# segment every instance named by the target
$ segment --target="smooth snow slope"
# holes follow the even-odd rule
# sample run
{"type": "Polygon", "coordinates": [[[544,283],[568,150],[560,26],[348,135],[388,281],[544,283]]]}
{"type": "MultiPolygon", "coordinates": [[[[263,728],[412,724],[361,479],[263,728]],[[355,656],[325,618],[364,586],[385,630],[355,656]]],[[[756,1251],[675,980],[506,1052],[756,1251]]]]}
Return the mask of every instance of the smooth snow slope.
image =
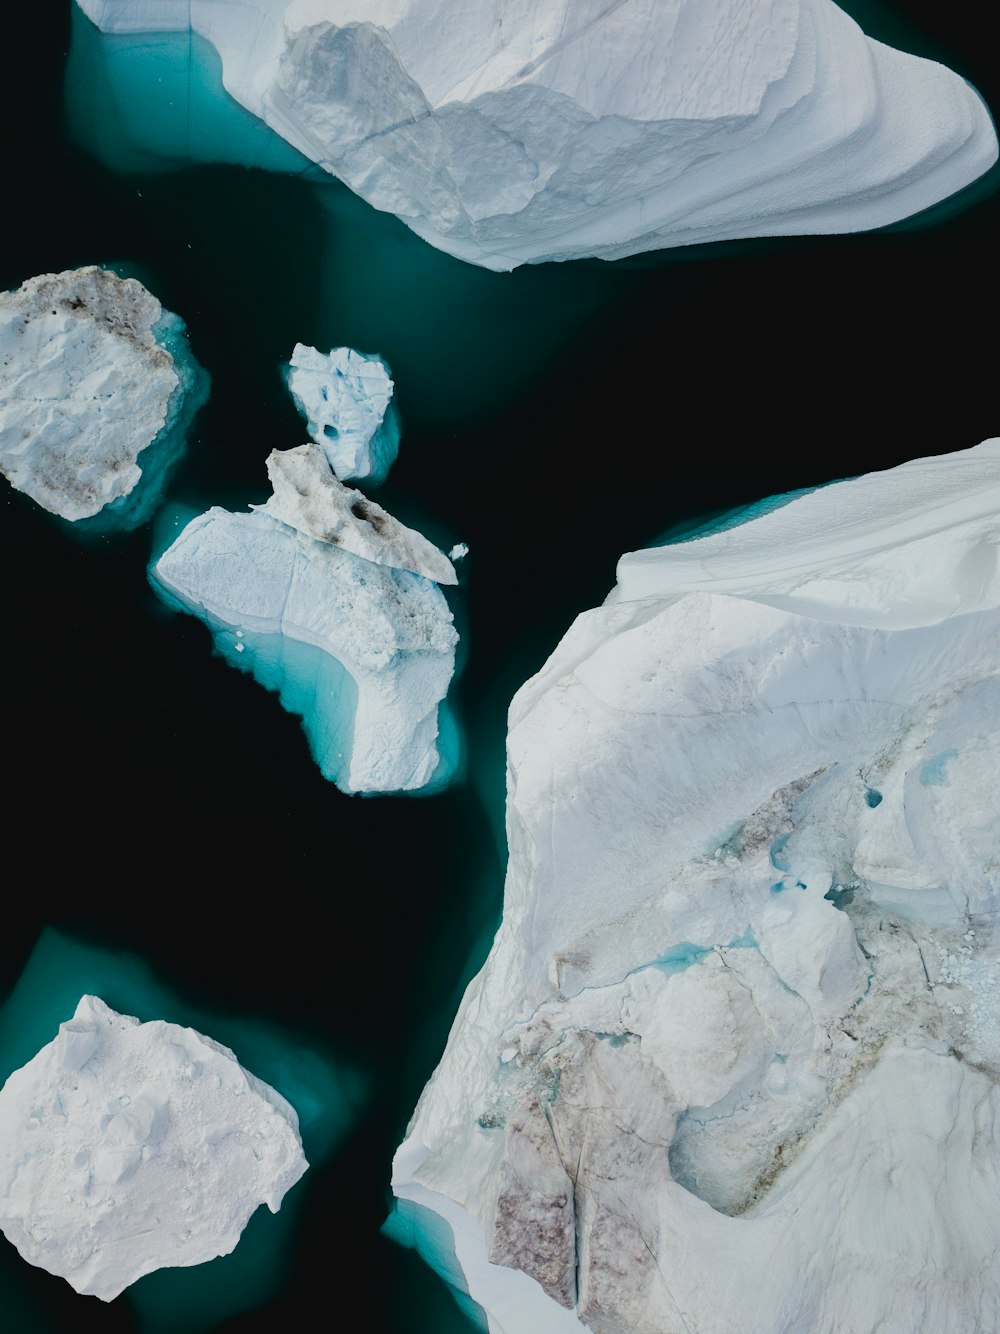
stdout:
{"type": "Polygon", "coordinates": [[[873,42],[829,0],[573,0],[373,0],[261,0],[237,6],[204,0],[77,0],[84,12],[106,32],[185,30],[190,26],[219,49],[227,91],[296,147],[380,209],[391,211],[432,244],[470,262],[505,271],[525,262],[593,256],[612,258],[663,247],[737,237],[859,231],[897,221],[941,200],[983,174],[998,157],[991,118],[974,90],[946,68],[873,42]]]}
{"type": "Polygon", "coordinates": [[[489,959],[465,996],[441,1064],[424,1093],[395,1164],[394,1188],[407,1217],[431,1209],[448,1221],[471,1295],[487,1309],[493,1334],[556,1334],[586,1326],[600,1334],[963,1333],[1000,1323],[993,1257],[999,1242],[1000,965],[995,928],[1000,886],[1000,570],[1000,441],[823,488],[732,530],[622,558],[617,587],[603,606],[580,616],[544,668],[512,701],[508,745],[508,867],[504,919],[489,959]]]}

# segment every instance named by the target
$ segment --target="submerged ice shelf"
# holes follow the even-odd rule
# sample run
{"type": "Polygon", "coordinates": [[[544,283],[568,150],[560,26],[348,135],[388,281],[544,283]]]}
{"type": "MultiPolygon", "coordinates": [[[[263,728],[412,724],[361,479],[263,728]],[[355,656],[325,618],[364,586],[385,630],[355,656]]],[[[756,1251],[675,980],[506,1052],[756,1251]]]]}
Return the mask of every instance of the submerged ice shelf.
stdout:
{"type": "Polygon", "coordinates": [[[467,990],[440,1065],[423,1094],[393,1168],[400,1222],[439,1261],[442,1225],[452,1234],[460,1281],[487,1313],[491,1334],[663,1334],[684,1331],[966,1331],[1000,1322],[992,1257],[1000,1240],[1000,987],[997,772],[1000,747],[1000,440],[961,453],[923,460],[809,493],[733,529],[624,557],[606,604],[579,617],[542,670],[513,699],[508,744],[508,868],[503,922],[486,965],[467,990]]]}
{"type": "Polygon", "coordinates": [[[428,242],[465,260],[503,271],[525,262],[593,256],[612,258],[663,247],[748,236],[846,232],[881,226],[925,209],[976,179],[997,160],[997,142],[989,114],[973,89],[942,65],[897,52],[870,39],[830,0],[733,0],[707,7],[696,0],[522,4],[517,0],[375,0],[260,0],[239,6],[169,0],[77,0],[83,12],[108,34],[194,30],[219,51],[226,90],[297,149],[379,208],[394,213],[428,242]]]}
{"type": "Polygon", "coordinates": [[[456,744],[444,702],[454,669],[457,639],[452,614],[436,581],[456,582],[452,563],[423,537],[400,524],[379,507],[337,482],[317,445],[272,454],[267,463],[275,494],[266,504],[242,515],[215,508],[191,521],[150,569],[154,587],[167,599],[208,623],[224,656],[279,693],[285,708],[301,715],[314,756],[323,774],[347,792],[417,791],[444,784],[454,768],[456,744]]]}
{"type": "Polygon", "coordinates": [[[73,522],[99,517],[103,528],[131,528],[147,520],[161,497],[170,470],[181,455],[192,416],[206,396],[208,379],[188,351],[184,322],[163,307],[139,282],[93,266],[29,279],[16,292],[0,294],[0,469],[13,485],[49,511],[73,522]]]}
{"type": "Polygon", "coordinates": [[[162,1021],[145,1023],[116,1013],[97,997],[83,996],[72,1019],[60,1025],[58,1036],[5,1082],[0,1098],[0,1227],[26,1260],[66,1279],[76,1290],[109,1301],[142,1276],[162,1267],[195,1265],[232,1252],[253,1211],[263,1202],[276,1213],[285,1194],[306,1171],[296,1113],[282,1096],[241,1067],[232,1051],[188,1028],[162,1021]]]}

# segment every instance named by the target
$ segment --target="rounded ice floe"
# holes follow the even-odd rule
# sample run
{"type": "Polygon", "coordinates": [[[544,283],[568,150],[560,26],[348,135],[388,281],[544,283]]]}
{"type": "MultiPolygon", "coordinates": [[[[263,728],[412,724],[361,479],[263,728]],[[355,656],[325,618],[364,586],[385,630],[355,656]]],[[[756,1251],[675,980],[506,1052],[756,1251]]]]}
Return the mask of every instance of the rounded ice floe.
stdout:
{"type": "Polygon", "coordinates": [[[306,1171],[295,1111],[280,1095],[241,1067],[232,1051],[190,1029],[164,1021],[144,1022],[116,1013],[95,996],[83,996],[72,1019],[60,1025],[58,1036],[8,1079],[0,1094],[0,1228],[27,1261],[67,1280],[77,1291],[110,1301],[138,1278],[159,1268],[196,1265],[232,1251],[255,1208],[264,1203],[276,1213],[286,1192],[306,1171]]]}
{"type": "Polygon", "coordinates": [[[335,348],[327,355],[302,344],[296,344],[288,369],[288,387],[299,410],[306,417],[309,435],[322,449],[338,479],[367,480],[372,483],[383,481],[396,457],[399,443],[398,417],[392,400],[393,382],[382,358],[366,357],[350,348],[335,348]]]}
{"type": "Polygon", "coordinates": [[[872,42],[831,0],[668,0],[545,0],[374,0],[259,0],[244,6],[220,6],[212,0],[156,0],[139,8],[130,0],[77,0],[105,32],[168,30],[192,26],[221,52],[226,89],[288,141],[377,207],[394,213],[430,243],[471,262],[502,270],[532,261],[593,256],[612,258],[656,248],[737,237],[856,231],[889,223],[928,207],[977,178],[997,159],[997,143],[989,115],[975,91],[949,69],[872,42]]]}
{"type": "Polygon", "coordinates": [[[503,921],[488,962],[465,996],[442,1061],[423,1095],[395,1164],[394,1189],[407,1216],[429,1211],[448,1221],[465,1285],[499,1334],[684,1330],[936,1331],[953,1334],[1000,1324],[992,1258],[1000,1241],[1000,937],[1000,839],[995,777],[1000,739],[1000,440],[820,489],[724,532],[625,556],[606,604],[579,617],[542,670],[519,691],[510,708],[507,878],[503,921]]]}
{"type": "Polygon", "coordinates": [[[206,378],[187,350],[183,323],[138,282],[94,266],[31,278],[13,293],[0,294],[0,469],[13,485],[53,513],[72,521],[87,519],[114,505],[107,515],[124,528],[147,520],[166,482],[166,472],[182,451],[185,425],[204,396],[206,378]]]}

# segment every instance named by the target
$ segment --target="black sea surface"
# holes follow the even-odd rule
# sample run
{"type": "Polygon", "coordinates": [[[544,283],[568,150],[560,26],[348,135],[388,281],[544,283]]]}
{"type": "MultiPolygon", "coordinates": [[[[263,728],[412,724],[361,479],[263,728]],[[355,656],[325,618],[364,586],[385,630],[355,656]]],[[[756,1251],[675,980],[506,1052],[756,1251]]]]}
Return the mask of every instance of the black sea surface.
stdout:
{"type": "MultiPolygon", "coordinates": [[[[193,352],[212,377],[211,395],[169,494],[172,505],[237,507],[266,498],[265,455],[305,439],[278,372],[296,341],[381,353],[393,371],[403,430],[399,459],[377,500],[442,543],[469,542],[455,605],[465,662],[452,697],[465,735],[464,778],[428,799],[348,799],[320,777],[298,723],[263,689],[212,654],[206,628],[157,604],[145,577],[154,531],[82,541],[4,483],[1,493],[6,884],[0,946],[0,1003],[9,998],[34,951],[32,969],[0,1018],[0,1078],[51,1036],[82,990],[96,988],[115,1009],[200,1025],[308,1105],[316,1164],[297,1188],[290,1224],[271,1234],[256,1217],[243,1244],[283,1256],[269,1294],[227,1263],[145,1281],[109,1307],[81,1296],[0,1244],[0,1326],[12,1334],[75,1331],[364,1329],[365,1334],[442,1334],[471,1329],[442,1282],[413,1255],[381,1237],[392,1154],[443,1045],[462,987],[482,961],[501,912],[505,711],[514,689],[543,663],[577,612],[600,602],[614,583],[616,557],[681,526],[770,495],[969,446],[1000,431],[992,318],[996,299],[997,173],[930,217],[870,235],[702,246],[609,265],[594,261],[491,274],[440,254],[333,183],[320,190],[297,162],[274,150],[284,173],[205,163],[163,170],[140,145],[113,170],[94,154],[121,131],[97,70],[76,69],[73,137],[63,107],[71,5],[34,0],[4,17],[2,288],[36,274],[94,262],[124,266],[188,323],[193,352]],[[338,1133],[318,1133],[326,1109],[338,1133]]],[[[1000,107],[990,7],[854,0],[846,6],[874,37],[952,65],[1000,107]]]]}

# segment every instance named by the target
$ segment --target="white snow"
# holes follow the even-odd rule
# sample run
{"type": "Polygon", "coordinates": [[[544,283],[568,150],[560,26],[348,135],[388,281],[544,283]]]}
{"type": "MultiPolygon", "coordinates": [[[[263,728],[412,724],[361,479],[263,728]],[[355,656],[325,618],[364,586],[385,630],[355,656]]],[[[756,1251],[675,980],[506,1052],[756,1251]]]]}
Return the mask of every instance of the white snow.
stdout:
{"type": "Polygon", "coordinates": [[[350,348],[335,348],[326,355],[301,343],[295,345],[288,370],[288,387],[299,410],[306,418],[310,438],[321,447],[334,472],[340,480],[358,479],[374,483],[384,479],[398,451],[399,431],[392,400],[394,385],[383,359],[365,356],[350,348]]]}
{"type": "Polygon", "coordinates": [[[279,1094],[241,1067],[232,1051],[188,1028],[164,1021],[144,1022],[116,1013],[95,996],[83,996],[72,1019],[60,1025],[58,1036],[8,1079],[0,1094],[0,1228],[27,1261],[67,1280],[78,1291],[109,1301],[141,1276],[163,1267],[196,1265],[232,1251],[252,1213],[263,1202],[276,1213],[284,1195],[306,1171],[295,1111],[279,1094]]]}
{"type": "Polygon", "coordinates": [[[138,282],[93,266],[29,279],[14,293],[0,293],[0,469],[12,484],[48,510],[70,520],[86,519],[133,490],[143,473],[137,458],[179,412],[178,401],[187,387],[162,339],[167,328],[175,340],[185,326],[138,282]]]}
{"type": "Polygon", "coordinates": [[[296,147],[380,209],[393,212],[430,243],[471,262],[502,270],[530,261],[595,256],[613,258],[656,248],[737,237],[855,231],[890,223],[932,205],[980,176],[997,158],[997,142],[989,115],[973,88],[939,64],[898,52],[870,39],[829,0],[558,0],[265,0],[226,6],[213,0],[77,0],[86,14],[108,33],[194,29],[220,51],[226,90],[296,147]]]}
{"type": "Polygon", "coordinates": [[[587,1326],[604,1334],[773,1334],[777,1330],[960,1334],[1000,1323],[992,1258],[1000,1241],[998,1180],[1000,984],[997,767],[1000,751],[1000,440],[824,488],[728,531],[623,557],[617,586],[604,605],[579,617],[545,666],[512,701],[508,745],[508,869],[503,923],[488,961],[465,995],[442,1062],[424,1093],[394,1167],[395,1194],[448,1220],[471,1295],[487,1309],[492,1334],[545,1334],[587,1326]]]}
{"type": "Polygon", "coordinates": [[[369,502],[337,483],[317,446],[309,445],[269,456],[268,469],[276,490],[272,502],[240,515],[215,507],[191,521],[151,568],[154,587],[208,623],[295,712],[303,714],[315,756],[324,774],[348,792],[414,791],[439,777],[439,710],[453,675],[457,635],[441,588],[412,567],[425,568],[427,552],[435,554],[443,576],[453,569],[442,553],[369,502]],[[330,685],[330,664],[346,672],[349,684],[330,685]]]}

